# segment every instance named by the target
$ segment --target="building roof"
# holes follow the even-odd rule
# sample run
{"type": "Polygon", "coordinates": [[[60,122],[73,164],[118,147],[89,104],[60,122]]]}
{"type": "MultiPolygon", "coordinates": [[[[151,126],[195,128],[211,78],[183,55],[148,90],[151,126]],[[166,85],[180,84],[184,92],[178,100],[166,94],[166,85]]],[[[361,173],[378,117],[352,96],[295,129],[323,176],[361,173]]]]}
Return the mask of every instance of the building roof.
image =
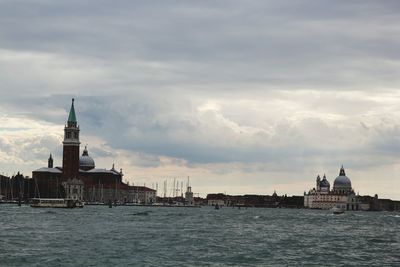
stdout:
{"type": "Polygon", "coordinates": [[[32,171],[35,172],[44,172],[53,173],[57,173],[61,174],[63,172],[60,169],[56,168],[52,168],[42,167],[42,168],[32,171]]]}
{"type": "Polygon", "coordinates": [[[213,200],[224,200],[228,197],[224,194],[222,193],[219,193],[215,194],[208,194],[206,198],[208,200],[212,199],[213,200]]]}
{"type": "Polygon", "coordinates": [[[138,190],[136,191],[143,191],[152,192],[156,192],[156,190],[143,186],[129,186],[129,188],[134,190],[134,191],[138,190]]]}
{"type": "Polygon", "coordinates": [[[121,174],[115,170],[110,170],[104,169],[97,168],[87,171],[89,173],[109,173],[119,175],[121,174]]]}

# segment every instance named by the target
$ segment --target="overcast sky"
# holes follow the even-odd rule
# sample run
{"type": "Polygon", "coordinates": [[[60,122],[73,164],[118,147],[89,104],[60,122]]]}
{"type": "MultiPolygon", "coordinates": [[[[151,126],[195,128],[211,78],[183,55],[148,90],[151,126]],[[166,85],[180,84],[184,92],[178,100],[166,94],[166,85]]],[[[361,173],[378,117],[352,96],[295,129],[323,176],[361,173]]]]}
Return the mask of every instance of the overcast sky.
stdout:
{"type": "Polygon", "coordinates": [[[89,154],[96,160],[96,167],[110,169],[113,163],[124,171],[125,179],[136,184],[159,184],[159,190],[165,178],[171,185],[174,177],[184,181],[190,176],[193,190],[203,195],[211,192],[272,194],[275,189],[278,194],[299,195],[315,186],[315,176],[326,174],[331,186],[343,163],[356,192],[400,200],[400,1],[154,1],[64,1],[42,0],[38,1],[0,0],[0,173],[12,174],[18,170],[31,177],[31,171],[46,165],[49,153],[53,153],[56,166],[61,166],[63,128],[73,96],[83,145],[88,144],[89,154]]]}

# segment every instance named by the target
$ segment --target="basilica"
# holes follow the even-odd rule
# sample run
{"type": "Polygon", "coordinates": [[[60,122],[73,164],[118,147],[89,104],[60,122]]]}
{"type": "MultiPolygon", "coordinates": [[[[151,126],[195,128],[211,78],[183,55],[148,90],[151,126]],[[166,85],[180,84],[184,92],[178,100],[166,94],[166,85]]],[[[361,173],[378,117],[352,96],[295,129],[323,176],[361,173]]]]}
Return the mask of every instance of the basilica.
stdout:
{"type": "Polygon", "coordinates": [[[317,176],[316,181],[316,187],[312,189],[307,193],[304,193],[304,207],[314,209],[331,209],[334,207],[339,207],[344,210],[352,210],[369,209],[369,207],[365,207],[360,203],[359,198],[355,193],[352,187],[351,181],[346,175],[345,170],[342,165],[339,174],[334,181],[332,190],[325,174],[321,180],[319,175],[317,176]]]}
{"type": "Polygon", "coordinates": [[[113,163],[112,169],[96,168],[94,159],[89,154],[87,147],[85,147],[80,157],[80,128],[77,122],[73,98],[67,122],[64,128],[63,150],[62,167],[53,167],[53,158],[51,154],[48,160],[48,166],[33,171],[32,174],[35,184],[35,197],[46,198],[76,198],[83,201],[90,202],[106,202],[110,201],[122,203],[132,202],[146,204],[154,203],[156,199],[156,190],[142,186],[132,186],[122,181],[123,175],[122,169],[116,170],[113,163]]]}

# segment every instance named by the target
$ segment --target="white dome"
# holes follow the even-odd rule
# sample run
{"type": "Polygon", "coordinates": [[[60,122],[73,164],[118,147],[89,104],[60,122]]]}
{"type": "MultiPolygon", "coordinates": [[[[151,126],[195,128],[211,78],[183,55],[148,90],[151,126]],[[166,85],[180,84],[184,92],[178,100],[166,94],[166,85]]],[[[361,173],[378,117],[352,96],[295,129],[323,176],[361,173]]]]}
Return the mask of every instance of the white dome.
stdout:
{"type": "Polygon", "coordinates": [[[342,167],[339,175],[334,181],[333,189],[350,189],[352,188],[351,184],[351,180],[346,176],[343,166],[342,167]]]}
{"type": "Polygon", "coordinates": [[[339,176],[335,179],[334,184],[334,188],[351,188],[351,180],[346,176],[339,176]]]}
{"type": "Polygon", "coordinates": [[[79,163],[80,169],[85,170],[85,171],[90,170],[95,168],[95,163],[92,157],[89,156],[88,153],[86,146],[81,157],[80,158],[79,163]]]}

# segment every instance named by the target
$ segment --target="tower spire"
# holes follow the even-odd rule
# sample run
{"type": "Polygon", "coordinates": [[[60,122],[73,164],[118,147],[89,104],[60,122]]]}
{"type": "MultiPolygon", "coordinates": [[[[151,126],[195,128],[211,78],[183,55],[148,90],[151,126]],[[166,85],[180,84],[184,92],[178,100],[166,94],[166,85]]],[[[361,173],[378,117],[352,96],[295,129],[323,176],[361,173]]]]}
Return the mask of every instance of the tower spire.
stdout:
{"type": "Polygon", "coordinates": [[[72,102],[69,114],[68,120],[67,122],[69,126],[70,124],[74,126],[76,126],[77,120],[76,121],[76,116],[74,106],[74,98],[72,98],[72,102]]]}

